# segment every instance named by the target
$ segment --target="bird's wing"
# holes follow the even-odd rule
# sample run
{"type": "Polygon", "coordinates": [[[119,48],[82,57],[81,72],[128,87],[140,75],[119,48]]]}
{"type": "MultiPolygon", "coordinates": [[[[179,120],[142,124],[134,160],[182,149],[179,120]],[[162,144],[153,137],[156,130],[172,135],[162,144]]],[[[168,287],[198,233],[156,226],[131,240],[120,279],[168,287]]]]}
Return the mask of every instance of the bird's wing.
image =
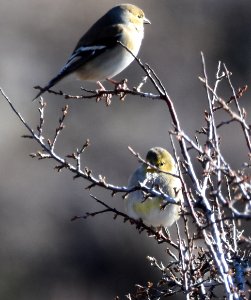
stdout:
{"type": "Polygon", "coordinates": [[[92,39],[90,37],[91,32],[87,32],[80,40],[77,45],[69,59],[65,65],[62,69],[60,73],[63,73],[65,76],[75,71],[85,63],[94,59],[101,54],[109,49],[118,45],[118,41],[121,40],[121,36],[123,31],[123,26],[119,25],[113,25],[107,27],[101,31],[92,39]]]}

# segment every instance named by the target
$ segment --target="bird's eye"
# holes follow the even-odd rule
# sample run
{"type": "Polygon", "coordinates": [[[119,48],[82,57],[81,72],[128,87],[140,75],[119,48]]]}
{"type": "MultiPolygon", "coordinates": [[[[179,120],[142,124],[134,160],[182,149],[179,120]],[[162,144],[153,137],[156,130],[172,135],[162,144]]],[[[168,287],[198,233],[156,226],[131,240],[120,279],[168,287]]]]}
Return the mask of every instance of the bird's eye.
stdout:
{"type": "Polygon", "coordinates": [[[143,16],[142,15],[138,15],[138,18],[142,18],[143,16]]]}
{"type": "Polygon", "coordinates": [[[166,163],[162,162],[158,165],[162,166],[166,163]]]}

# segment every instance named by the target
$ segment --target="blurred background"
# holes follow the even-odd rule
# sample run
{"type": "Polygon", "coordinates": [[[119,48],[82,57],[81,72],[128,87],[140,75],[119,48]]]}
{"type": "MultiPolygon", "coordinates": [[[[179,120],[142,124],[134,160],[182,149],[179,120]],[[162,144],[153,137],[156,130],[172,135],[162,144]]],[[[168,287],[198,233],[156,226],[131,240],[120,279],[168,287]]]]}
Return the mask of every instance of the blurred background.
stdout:
{"type": "MultiPolygon", "coordinates": [[[[135,283],[144,284],[148,281],[156,282],[161,275],[148,264],[146,255],[154,256],[164,263],[168,262],[164,246],[159,246],[143,233],[139,235],[134,228],[120,219],[114,220],[112,215],[102,215],[86,220],[70,222],[72,216],[100,209],[85,189],[88,183],[78,179],[73,181],[70,172],[65,171],[58,173],[53,169],[55,165],[52,161],[38,161],[28,156],[40,148],[32,141],[20,137],[27,132],[1,96],[0,101],[0,139],[0,288],[0,299],[73,300],[87,299],[91,300],[112,299],[118,294],[121,298],[133,289],[135,283]]],[[[218,60],[225,62],[233,74],[232,80],[235,88],[250,83],[251,46],[250,19],[251,2],[244,0],[192,0],[134,0],[133,3],[142,8],[153,24],[145,27],[145,36],[139,57],[154,68],[174,101],[183,128],[193,136],[195,130],[204,124],[203,113],[207,105],[206,93],[198,78],[202,73],[200,51],[204,51],[210,83],[214,82],[218,60]]],[[[102,1],[80,0],[14,0],[8,1],[0,0],[0,85],[30,125],[35,128],[39,121],[38,103],[30,102],[37,92],[32,86],[46,84],[59,70],[66,61],[78,40],[94,21],[119,2],[111,0],[102,1]]],[[[47,103],[45,135],[52,138],[63,105],[69,104],[69,114],[65,122],[66,128],[58,140],[57,151],[62,155],[72,152],[89,137],[91,145],[83,156],[82,165],[90,167],[95,175],[103,174],[108,181],[118,185],[126,185],[130,174],[139,164],[127,149],[128,144],[144,156],[151,146],[160,146],[171,149],[168,131],[172,128],[169,113],[164,103],[129,96],[124,103],[114,98],[110,107],[92,100],[84,101],[67,101],[60,97],[45,93],[44,98],[47,103]]],[[[233,124],[226,131],[222,131],[224,154],[234,168],[239,168],[247,158],[247,150],[239,127],[233,124]]],[[[96,89],[96,85],[75,80],[72,75],[54,87],[71,94],[81,94],[80,86],[96,89]]],[[[115,79],[129,78],[129,87],[137,86],[143,75],[141,69],[134,63],[115,79]]],[[[95,187],[91,192],[109,204],[123,211],[123,202],[120,194],[112,199],[109,194],[95,187]]],[[[242,100],[249,115],[250,108],[249,91],[242,100]]],[[[228,87],[220,94],[227,99],[232,94],[228,87]]],[[[143,90],[154,91],[149,84],[143,90]]]]}

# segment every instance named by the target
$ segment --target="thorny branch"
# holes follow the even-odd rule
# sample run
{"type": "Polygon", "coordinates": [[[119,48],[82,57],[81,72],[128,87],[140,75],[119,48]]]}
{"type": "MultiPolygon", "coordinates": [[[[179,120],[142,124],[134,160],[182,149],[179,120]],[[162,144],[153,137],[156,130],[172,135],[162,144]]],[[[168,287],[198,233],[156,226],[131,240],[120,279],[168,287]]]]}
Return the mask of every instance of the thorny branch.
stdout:
{"type": "MultiPolygon", "coordinates": [[[[169,132],[183,188],[185,203],[178,203],[181,207],[181,220],[177,225],[177,242],[171,240],[170,235],[164,231],[160,232],[146,225],[141,221],[136,221],[92,195],[90,196],[103,208],[98,211],[86,213],[80,216],[75,216],[73,220],[84,219],[106,213],[112,213],[115,218],[120,217],[134,225],[139,232],[145,231],[149,236],[153,236],[158,243],[163,243],[167,246],[166,253],[170,259],[169,263],[165,265],[149,255],[148,259],[153,267],[158,269],[162,275],[156,285],[150,281],[145,285],[137,284],[135,292],[128,294],[126,299],[161,299],[168,296],[180,293],[185,294],[186,299],[211,299],[215,298],[238,299],[246,299],[250,297],[247,278],[250,272],[251,239],[244,236],[244,228],[240,232],[237,228],[236,221],[242,219],[251,220],[250,196],[251,186],[249,174],[251,163],[247,161],[241,170],[234,170],[224,157],[222,149],[222,138],[218,130],[235,123],[240,125],[248,151],[248,157],[251,158],[250,128],[248,124],[246,112],[239,102],[247,90],[247,85],[236,92],[231,81],[231,73],[223,63],[218,63],[214,84],[209,83],[204,56],[201,53],[203,74],[199,78],[205,87],[207,99],[205,114],[205,124],[197,130],[197,134],[193,139],[183,130],[172,100],[168,94],[164,85],[151,67],[142,63],[136,56],[135,58],[145,75],[137,87],[130,89],[125,80],[114,84],[114,89],[108,90],[89,90],[83,89],[84,95],[75,96],[51,90],[47,92],[63,96],[69,100],[91,99],[104,100],[107,105],[111,105],[111,100],[115,96],[124,101],[127,95],[135,96],[156,101],[164,101],[167,105],[173,125],[169,132]],[[222,82],[226,82],[232,94],[228,100],[218,95],[222,82]],[[156,89],[156,94],[141,91],[148,79],[156,89]],[[219,117],[224,113],[228,115],[228,120],[224,121],[219,117]],[[192,159],[191,153],[196,154],[196,159],[192,159]],[[177,155],[181,151],[181,158],[177,155]]],[[[66,169],[72,172],[75,178],[82,178],[89,182],[88,190],[92,189],[98,186],[110,191],[112,196],[121,192],[123,197],[136,190],[140,190],[147,196],[158,196],[163,198],[169,203],[175,203],[171,197],[164,194],[159,187],[149,188],[140,183],[136,187],[117,186],[107,182],[104,176],[95,177],[88,167],[81,168],[81,158],[90,143],[89,139],[78,149],[63,157],[57,154],[56,149],[57,140],[64,129],[64,122],[68,114],[68,106],[64,107],[52,140],[43,136],[44,117],[46,105],[41,98],[39,110],[40,117],[36,132],[32,129],[17,110],[1,88],[0,92],[29,132],[25,137],[35,140],[42,149],[30,155],[39,159],[53,159],[57,164],[55,168],[59,171],[66,169]]],[[[139,154],[130,148],[129,149],[140,162],[147,163],[139,154]]]]}
{"type": "Polygon", "coordinates": [[[105,208],[105,209],[91,213],[89,212],[84,215],[80,216],[74,216],[70,221],[74,221],[78,219],[86,219],[90,217],[94,217],[97,215],[110,212],[114,215],[114,219],[115,219],[119,216],[123,218],[125,222],[129,221],[132,225],[135,225],[137,230],[138,230],[140,234],[141,232],[146,231],[148,235],[155,238],[159,244],[163,243],[167,243],[177,250],[178,249],[178,245],[173,242],[168,235],[163,234],[163,232],[159,231],[157,231],[153,228],[146,225],[140,220],[136,220],[130,217],[126,214],[116,209],[111,207],[107,204],[91,194],[89,195],[98,203],[105,208]]]}

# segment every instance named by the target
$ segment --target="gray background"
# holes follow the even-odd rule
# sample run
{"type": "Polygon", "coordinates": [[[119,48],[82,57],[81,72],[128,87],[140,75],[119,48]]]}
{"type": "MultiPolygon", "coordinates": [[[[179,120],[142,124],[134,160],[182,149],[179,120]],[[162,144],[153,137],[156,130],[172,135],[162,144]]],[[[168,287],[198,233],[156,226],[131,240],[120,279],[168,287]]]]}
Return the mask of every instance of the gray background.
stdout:
{"type": "MultiPolygon", "coordinates": [[[[81,180],[72,181],[72,176],[67,170],[57,175],[52,161],[38,161],[29,157],[29,153],[36,151],[38,147],[34,142],[20,138],[26,131],[5,102],[0,100],[1,135],[0,155],[0,298],[7,300],[17,299],[22,300],[33,299],[42,300],[87,299],[91,300],[112,299],[116,295],[122,296],[133,289],[134,283],[144,284],[148,280],[156,281],[160,274],[151,268],[144,257],[151,255],[161,259],[164,263],[168,262],[163,246],[159,246],[144,234],[139,235],[131,225],[123,223],[121,219],[113,220],[112,215],[103,215],[83,221],[70,222],[71,216],[99,209],[84,188],[89,184],[81,180]]],[[[139,55],[142,60],[149,63],[159,75],[175,103],[183,128],[192,135],[195,129],[204,124],[203,115],[206,105],[205,92],[197,77],[201,74],[200,51],[204,51],[211,82],[213,82],[218,60],[223,60],[234,74],[233,81],[236,87],[250,83],[250,20],[251,1],[231,0],[157,0],[137,0],[133,2],[142,8],[153,24],[145,27],[145,38],[139,55]]],[[[8,1],[0,0],[0,85],[5,91],[25,118],[34,128],[38,122],[38,104],[30,102],[36,93],[32,86],[43,85],[56,74],[67,59],[79,38],[97,18],[118,2],[114,1],[64,0],[12,0],[8,1]]],[[[129,97],[123,103],[114,99],[110,107],[91,101],[70,102],[56,96],[45,94],[47,105],[45,134],[51,137],[57,124],[61,107],[68,102],[70,107],[65,130],[59,139],[57,150],[62,155],[70,153],[82,145],[86,138],[91,138],[91,146],[83,157],[82,164],[92,169],[95,175],[102,174],[112,183],[126,185],[128,176],[137,166],[137,161],[127,150],[128,144],[144,155],[151,146],[161,146],[171,149],[168,132],[171,128],[171,119],[164,103],[129,97]]],[[[242,161],[247,160],[247,150],[238,126],[231,125],[223,134],[224,154],[234,167],[240,167],[242,161]]],[[[79,94],[81,85],[90,88],[96,88],[95,84],[81,83],[71,76],[55,87],[69,93],[79,94]]],[[[115,79],[130,78],[130,87],[137,85],[143,74],[138,65],[134,63],[115,79]]],[[[96,188],[93,193],[119,209],[123,210],[122,199],[118,194],[113,200],[109,194],[96,188]]],[[[250,111],[249,91],[242,102],[248,112],[250,111]]],[[[220,94],[226,98],[232,94],[227,88],[220,94]]],[[[145,90],[153,91],[151,86],[147,85],[145,90]]]]}

